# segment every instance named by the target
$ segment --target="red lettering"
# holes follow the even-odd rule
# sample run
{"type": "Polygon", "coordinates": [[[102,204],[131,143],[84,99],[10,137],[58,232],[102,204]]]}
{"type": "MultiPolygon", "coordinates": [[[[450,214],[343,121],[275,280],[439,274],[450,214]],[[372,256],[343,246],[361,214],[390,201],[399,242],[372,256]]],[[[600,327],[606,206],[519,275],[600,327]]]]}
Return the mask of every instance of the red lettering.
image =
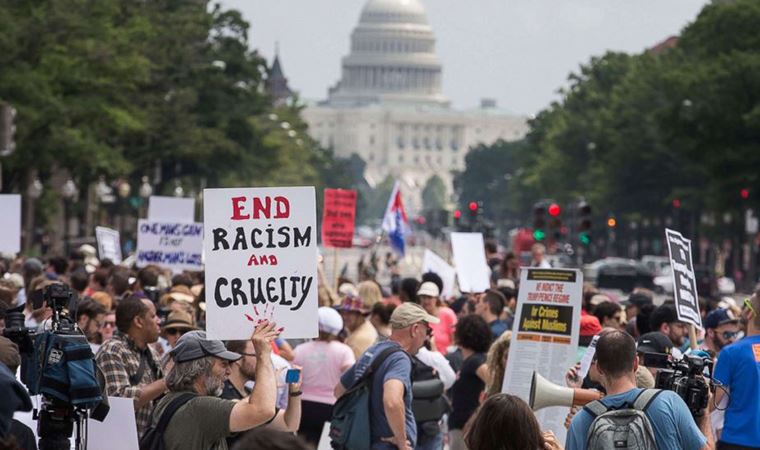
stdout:
{"type": "Polygon", "coordinates": [[[249,266],[268,265],[274,266],[278,264],[278,261],[275,255],[259,255],[258,259],[256,255],[252,254],[249,258],[247,265],[249,266]]]}
{"type": "Polygon", "coordinates": [[[231,219],[232,220],[243,220],[251,218],[248,214],[242,216],[244,205],[240,203],[245,202],[246,198],[241,196],[242,197],[234,197],[230,200],[232,200],[232,209],[233,213],[231,219]]]}
{"type": "Polygon", "coordinates": [[[288,218],[290,213],[290,207],[289,202],[287,198],[280,196],[274,198],[276,205],[276,212],[274,216],[275,219],[288,218]]]}
{"type": "Polygon", "coordinates": [[[253,219],[260,219],[261,214],[263,213],[264,217],[268,219],[270,218],[271,201],[271,197],[264,197],[265,201],[263,204],[261,198],[253,197],[253,219]]]}

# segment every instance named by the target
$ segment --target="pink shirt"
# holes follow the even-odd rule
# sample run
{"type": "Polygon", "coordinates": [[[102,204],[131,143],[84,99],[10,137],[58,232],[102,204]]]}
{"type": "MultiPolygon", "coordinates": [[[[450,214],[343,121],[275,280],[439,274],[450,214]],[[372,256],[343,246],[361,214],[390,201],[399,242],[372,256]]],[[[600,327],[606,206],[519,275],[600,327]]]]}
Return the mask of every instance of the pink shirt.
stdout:
{"type": "Polygon", "coordinates": [[[350,347],[338,341],[327,342],[323,341],[311,341],[299,345],[294,349],[295,357],[293,363],[302,367],[303,379],[302,386],[303,400],[323,403],[331,405],[335,403],[334,388],[340,382],[340,378],[343,372],[342,368],[347,368],[354,364],[355,360],[354,354],[350,347]]]}
{"type": "Polygon", "coordinates": [[[444,306],[444,307],[439,308],[437,316],[440,321],[438,324],[429,324],[433,331],[433,337],[436,348],[437,351],[445,355],[447,353],[447,349],[453,342],[454,329],[457,322],[457,315],[449,308],[444,306]]]}

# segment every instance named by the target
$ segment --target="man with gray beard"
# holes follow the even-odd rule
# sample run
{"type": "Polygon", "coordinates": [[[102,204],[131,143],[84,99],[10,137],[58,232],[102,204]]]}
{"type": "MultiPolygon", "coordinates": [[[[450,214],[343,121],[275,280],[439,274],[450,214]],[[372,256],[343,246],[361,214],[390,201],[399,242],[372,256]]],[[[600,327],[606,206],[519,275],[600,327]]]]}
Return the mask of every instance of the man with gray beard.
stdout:
{"type": "Polygon", "coordinates": [[[256,385],[247,401],[231,401],[220,398],[226,380],[230,374],[230,363],[241,358],[240,354],[228,351],[221,341],[207,339],[205,332],[197,331],[184,334],[170,353],[172,367],[165,379],[169,393],[156,406],[153,416],[153,426],[158,424],[164,412],[176,408],[162,436],[166,450],[176,450],[192,448],[219,450],[228,450],[226,438],[235,433],[245,431],[270,421],[275,416],[276,388],[275,372],[270,361],[271,343],[280,334],[273,322],[263,321],[256,326],[251,338],[258,363],[255,370],[256,385]]]}

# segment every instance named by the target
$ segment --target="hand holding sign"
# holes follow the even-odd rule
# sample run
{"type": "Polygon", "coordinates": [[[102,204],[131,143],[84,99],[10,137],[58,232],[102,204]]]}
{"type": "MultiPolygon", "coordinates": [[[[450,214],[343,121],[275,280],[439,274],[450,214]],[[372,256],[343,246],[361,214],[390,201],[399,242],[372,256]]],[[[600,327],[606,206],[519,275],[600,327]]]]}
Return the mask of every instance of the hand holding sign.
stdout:
{"type": "Polygon", "coordinates": [[[251,337],[256,355],[261,357],[270,353],[272,348],[271,345],[274,340],[279,336],[280,330],[276,329],[276,323],[266,320],[262,320],[257,324],[251,337]]]}

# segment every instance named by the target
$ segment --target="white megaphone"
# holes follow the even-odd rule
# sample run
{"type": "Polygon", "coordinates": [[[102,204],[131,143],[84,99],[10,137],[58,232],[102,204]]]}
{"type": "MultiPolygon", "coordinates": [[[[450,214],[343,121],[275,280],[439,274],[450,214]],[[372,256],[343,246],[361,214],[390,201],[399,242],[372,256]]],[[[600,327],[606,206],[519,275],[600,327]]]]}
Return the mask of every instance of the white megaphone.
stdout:
{"type": "Polygon", "coordinates": [[[552,406],[567,406],[584,405],[592,401],[602,398],[602,394],[598,391],[591,389],[584,389],[564,387],[553,383],[534,371],[531,385],[529,406],[535,411],[552,406]]]}

